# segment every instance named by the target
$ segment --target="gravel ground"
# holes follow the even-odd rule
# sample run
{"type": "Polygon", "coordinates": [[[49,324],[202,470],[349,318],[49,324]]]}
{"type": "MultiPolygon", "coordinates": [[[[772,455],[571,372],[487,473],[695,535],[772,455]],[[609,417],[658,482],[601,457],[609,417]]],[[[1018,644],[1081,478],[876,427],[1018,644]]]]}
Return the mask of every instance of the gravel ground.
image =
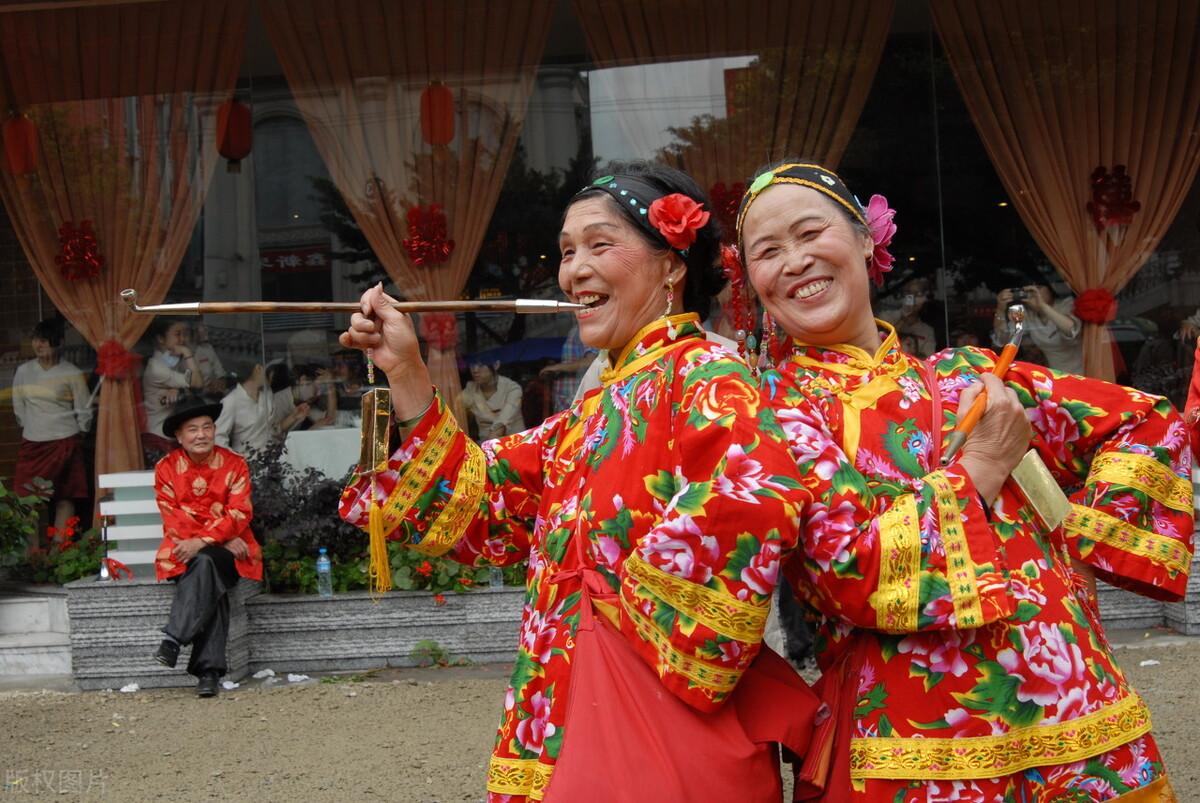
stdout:
{"type": "MultiPolygon", "coordinates": [[[[482,801],[483,776],[509,668],[502,666],[473,666],[447,669],[389,670],[364,676],[332,676],[299,683],[251,681],[212,700],[198,700],[190,690],[156,690],[133,693],[26,691],[0,692],[0,769],[4,774],[3,800],[52,796],[58,799],[193,801],[215,799],[270,801],[482,801]]],[[[1137,633],[1112,635],[1124,645],[1117,656],[1154,713],[1156,733],[1182,801],[1200,803],[1200,745],[1195,724],[1200,718],[1200,641],[1137,633]]]]}

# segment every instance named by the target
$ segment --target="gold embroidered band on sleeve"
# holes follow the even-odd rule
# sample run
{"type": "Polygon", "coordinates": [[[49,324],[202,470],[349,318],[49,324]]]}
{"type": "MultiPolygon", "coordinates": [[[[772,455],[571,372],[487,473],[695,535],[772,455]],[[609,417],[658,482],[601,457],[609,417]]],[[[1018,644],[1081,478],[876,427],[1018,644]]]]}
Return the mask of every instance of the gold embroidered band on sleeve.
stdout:
{"type": "Polygon", "coordinates": [[[851,743],[850,774],[852,779],[932,779],[963,780],[1005,776],[1035,767],[1075,762],[1112,750],[1149,732],[1152,726],[1149,711],[1139,696],[1131,696],[1090,714],[1062,723],[1013,729],[1009,733],[995,736],[939,738],[885,737],[852,738],[851,743]]]}
{"type": "Polygon", "coordinates": [[[733,689],[744,670],[720,666],[681,652],[671,643],[669,637],[622,596],[622,608],[631,621],[639,637],[653,645],[657,650],[661,662],[673,673],[683,676],[697,685],[718,694],[727,693],[733,689]]]}
{"type": "Polygon", "coordinates": [[[1140,557],[1144,557],[1163,566],[1173,577],[1179,573],[1189,574],[1191,555],[1186,544],[1150,531],[1138,528],[1122,520],[1096,509],[1073,503],[1072,510],[1063,524],[1068,537],[1082,537],[1140,557]]]}
{"type": "Polygon", "coordinates": [[[439,401],[440,417],[430,431],[425,441],[418,450],[416,455],[399,469],[396,485],[383,505],[384,534],[389,534],[395,531],[419,496],[428,488],[460,430],[450,410],[439,401]]]}
{"type": "Polygon", "coordinates": [[[943,471],[933,471],[922,479],[933,488],[938,508],[939,527],[945,553],[947,578],[952,596],[957,626],[961,628],[972,628],[981,626],[984,622],[974,562],[971,557],[966,533],[963,526],[960,502],[948,476],[943,471]]]}
{"type": "Polygon", "coordinates": [[[906,494],[896,498],[890,508],[880,516],[879,530],[880,538],[880,575],[878,588],[871,596],[871,605],[875,609],[878,629],[888,632],[916,632],[918,625],[919,601],[919,578],[921,562],[921,541],[918,509],[913,495],[906,494]]]}
{"type": "Polygon", "coordinates": [[[532,800],[541,800],[549,783],[554,765],[545,764],[536,759],[521,759],[492,756],[489,763],[487,786],[487,792],[508,795],[523,795],[532,800]]]}
{"type": "Polygon", "coordinates": [[[453,494],[438,517],[418,543],[411,545],[415,551],[432,556],[439,556],[450,550],[464,534],[471,519],[478,511],[484,492],[486,473],[486,458],[481,448],[471,440],[465,439],[466,456],[455,482],[453,494]]]}
{"type": "Polygon", "coordinates": [[[1100,482],[1126,486],[1146,494],[1166,507],[1183,512],[1193,512],[1193,486],[1190,482],[1177,476],[1169,467],[1146,455],[1114,452],[1109,452],[1097,456],[1092,463],[1088,478],[1088,484],[1100,482]]]}
{"type": "Polygon", "coordinates": [[[633,553],[624,561],[627,574],[636,580],[642,588],[657,597],[683,615],[729,638],[754,643],[760,641],[769,611],[768,605],[758,606],[738,600],[727,594],[673,576],[649,564],[633,553]]]}

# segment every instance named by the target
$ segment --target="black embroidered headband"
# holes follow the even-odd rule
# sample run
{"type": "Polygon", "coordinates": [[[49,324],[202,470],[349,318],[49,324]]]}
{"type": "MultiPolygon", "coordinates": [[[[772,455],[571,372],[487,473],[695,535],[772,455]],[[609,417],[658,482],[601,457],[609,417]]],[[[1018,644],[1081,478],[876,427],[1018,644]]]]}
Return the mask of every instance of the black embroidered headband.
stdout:
{"type": "Polygon", "coordinates": [[[868,225],[866,214],[862,205],[836,173],[816,164],[789,163],[780,165],[757,176],[744,194],[739,210],[736,224],[738,241],[741,242],[745,217],[758,194],[772,184],[789,183],[808,187],[824,194],[846,210],[853,218],[864,226],[868,225]]]}
{"type": "Polygon", "coordinates": [[[665,194],[652,184],[637,177],[607,175],[599,178],[576,193],[576,197],[597,190],[607,193],[641,229],[648,233],[654,241],[686,258],[689,248],[695,241],[698,231],[708,223],[711,215],[695,200],[681,193],[665,194]]]}

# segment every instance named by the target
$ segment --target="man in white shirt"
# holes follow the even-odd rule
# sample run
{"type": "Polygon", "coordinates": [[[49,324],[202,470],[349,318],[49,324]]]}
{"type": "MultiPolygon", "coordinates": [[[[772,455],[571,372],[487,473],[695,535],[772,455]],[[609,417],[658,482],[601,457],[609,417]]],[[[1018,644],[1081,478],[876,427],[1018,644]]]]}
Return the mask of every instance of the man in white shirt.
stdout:
{"type": "Polygon", "coordinates": [[[237,372],[238,384],[221,401],[222,411],[216,422],[216,440],[219,445],[229,448],[245,457],[252,451],[261,451],[267,448],[277,431],[273,423],[273,396],[265,386],[265,371],[261,363],[248,363],[239,367],[237,372]]]}
{"type": "Polygon", "coordinates": [[[53,482],[54,526],[62,530],[74,513],[76,499],[84,499],[89,495],[82,448],[82,434],[90,428],[93,416],[90,394],[81,370],[69,362],[59,359],[58,352],[63,336],[62,325],[50,318],[37,324],[30,339],[35,358],[20,365],[14,375],[12,398],[14,413],[22,429],[22,438],[18,453],[14,479],[14,490],[21,495],[33,493],[32,481],[38,477],[53,482]]]}

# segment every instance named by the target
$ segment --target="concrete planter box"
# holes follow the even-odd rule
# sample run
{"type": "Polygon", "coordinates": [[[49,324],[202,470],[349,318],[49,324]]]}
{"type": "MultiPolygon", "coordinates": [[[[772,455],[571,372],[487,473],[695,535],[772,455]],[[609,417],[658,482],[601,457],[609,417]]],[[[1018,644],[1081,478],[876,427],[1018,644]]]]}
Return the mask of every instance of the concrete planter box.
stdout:
{"type": "MultiPolygon", "coordinates": [[[[149,580],[99,582],[89,578],[67,584],[73,676],[79,687],[86,690],[116,688],[135,682],[144,688],[194,685],[196,680],[185,672],[191,647],[182,649],[175,669],[169,669],[156,663],[151,656],[162,638],[161,629],[166,623],[175,589],[174,583],[159,583],[149,580]]],[[[230,631],[227,646],[228,679],[239,680],[247,674],[249,654],[246,600],[259,593],[259,584],[242,579],[232,593],[230,609],[230,631]]]]}
{"type": "Polygon", "coordinates": [[[416,665],[412,652],[420,641],[435,641],[450,657],[475,663],[508,662],[515,659],[521,613],[525,597],[524,587],[508,587],[500,589],[481,589],[463,594],[445,593],[445,604],[436,604],[428,592],[391,592],[374,600],[365,592],[351,592],[327,598],[308,595],[261,595],[247,602],[251,672],[264,668],[279,670],[321,671],[416,665]]]}
{"type": "MultiPolygon", "coordinates": [[[[392,592],[374,600],[364,591],[323,598],[313,595],[263,595],[258,584],[243,579],[233,593],[229,642],[227,648],[228,679],[236,681],[263,667],[281,672],[342,670],[415,665],[413,650],[420,641],[435,641],[450,657],[478,663],[514,661],[524,594],[524,588],[482,589],[465,594],[447,593],[443,605],[434,604],[433,595],[425,592],[392,592]]],[[[196,683],[185,671],[190,648],[182,649],[176,669],[167,669],[152,661],[174,594],[174,584],[144,580],[101,583],[89,578],[66,585],[73,675],[80,689],[115,689],[133,682],[144,688],[186,686],[196,683]]]]}

